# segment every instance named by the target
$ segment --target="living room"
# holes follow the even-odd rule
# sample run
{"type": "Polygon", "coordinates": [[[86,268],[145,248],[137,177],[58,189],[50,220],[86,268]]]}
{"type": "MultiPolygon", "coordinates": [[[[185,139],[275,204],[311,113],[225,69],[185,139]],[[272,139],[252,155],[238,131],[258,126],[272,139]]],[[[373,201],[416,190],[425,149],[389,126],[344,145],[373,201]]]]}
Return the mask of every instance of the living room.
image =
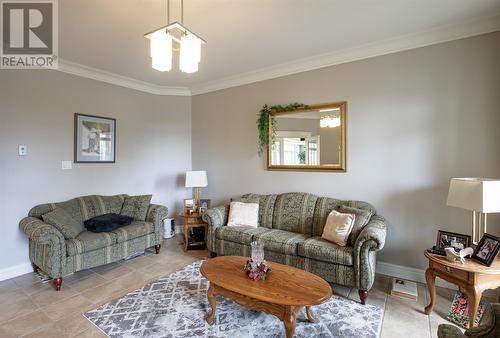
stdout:
{"type": "Polygon", "coordinates": [[[498,337],[500,333],[500,259],[495,256],[500,247],[500,132],[500,0],[380,1],[308,0],[208,0],[2,1],[2,47],[0,75],[0,207],[2,235],[0,241],[0,337],[230,337],[400,337],[498,337]],[[394,294],[399,282],[413,291],[409,298],[394,294]],[[256,269],[245,261],[260,262],[256,269]]]}

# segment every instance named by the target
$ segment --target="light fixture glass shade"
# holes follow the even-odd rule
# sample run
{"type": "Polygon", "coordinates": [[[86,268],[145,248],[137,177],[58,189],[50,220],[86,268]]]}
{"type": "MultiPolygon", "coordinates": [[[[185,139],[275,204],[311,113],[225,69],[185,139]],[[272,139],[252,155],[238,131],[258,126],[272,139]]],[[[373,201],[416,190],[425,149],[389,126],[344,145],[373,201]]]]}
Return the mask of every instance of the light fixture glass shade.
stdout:
{"type": "Polygon", "coordinates": [[[320,127],[323,128],[332,128],[339,127],[341,123],[340,118],[341,117],[336,116],[330,117],[332,116],[325,116],[320,118],[320,127]]]}
{"type": "Polygon", "coordinates": [[[180,63],[179,67],[182,72],[189,73],[198,72],[198,65],[201,59],[201,40],[193,34],[187,34],[182,36],[180,44],[180,63]]]}
{"type": "Polygon", "coordinates": [[[481,178],[451,178],[447,202],[447,206],[451,206],[485,213],[496,213],[500,212],[500,180],[481,178]]]}
{"type": "Polygon", "coordinates": [[[187,171],[186,174],[185,187],[189,188],[190,187],[207,187],[208,183],[207,179],[207,175],[206,171],[187,171]]]}
{"type": "Polygon", "coordinates": [[[172,67],[172,36],[164,30],[159,30],[151,34],[150,41],[150,49],[152,60],[152,68],[162,72],[166,71],[170,71],[172,67]]]}

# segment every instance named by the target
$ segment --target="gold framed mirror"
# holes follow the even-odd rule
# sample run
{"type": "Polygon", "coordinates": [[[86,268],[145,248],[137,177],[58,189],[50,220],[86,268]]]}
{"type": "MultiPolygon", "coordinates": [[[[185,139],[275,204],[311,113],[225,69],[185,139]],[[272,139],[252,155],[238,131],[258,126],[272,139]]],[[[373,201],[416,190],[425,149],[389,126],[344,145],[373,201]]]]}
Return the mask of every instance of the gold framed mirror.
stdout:
{"type": "Polygon", "coordinates": [[[346,113],[347,101],[324,104],[308,105],[306,109],[280,112],[271,112],[269,116],[269,128],[268,132],[269,140],[267,168],[271,170],[316,171],[346,171],[346,158],[347,154],[346,143],[346,113]]]}

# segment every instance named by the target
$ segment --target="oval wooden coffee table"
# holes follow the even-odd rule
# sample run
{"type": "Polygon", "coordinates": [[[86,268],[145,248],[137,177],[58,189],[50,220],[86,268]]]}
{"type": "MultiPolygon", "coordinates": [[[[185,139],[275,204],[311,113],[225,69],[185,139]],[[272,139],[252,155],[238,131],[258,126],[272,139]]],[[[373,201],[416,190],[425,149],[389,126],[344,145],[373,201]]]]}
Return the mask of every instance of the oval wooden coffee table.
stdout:
{"type": "Polygon", "coordinates": [[[296,317],[299,311],[305,307],[309,322],[314,322],[310,307],[324,302],[332,296],[332,290],[329,284],[317,275],[292,267],[276,263],[270,262],[272,270],[265,281],[255,281],[248,278],[243,270],[248,257],[231,256],[222,256],[205,261],[200,269],[201,273],[210,283],[207,295],[212,311],[205,317],[210,326],[214,322],[216,310],[216,294],[231,299],[242,306],[274,315],[284,322],[287,338],[293,337],[296,325],[296,317]]]}

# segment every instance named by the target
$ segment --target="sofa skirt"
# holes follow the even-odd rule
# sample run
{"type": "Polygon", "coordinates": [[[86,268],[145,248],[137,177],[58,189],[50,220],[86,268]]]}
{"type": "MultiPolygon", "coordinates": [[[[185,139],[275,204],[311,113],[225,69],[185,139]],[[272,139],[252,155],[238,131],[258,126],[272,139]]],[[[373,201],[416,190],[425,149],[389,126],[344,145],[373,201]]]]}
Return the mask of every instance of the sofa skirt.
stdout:
{"type": "Polygon", "coordinates": [[[60,257],[49,257],[50,253],[49,246],[35,243],[30,240],[30,259],[35,264],[43,271],[53,278],[62,277],[78,271],[95,267],[115,262],[135,254],[141,253],[148,248],[161,243],[155,233],[151,233],[146,235],[132,239],[127,241],[84,253],[66,257],[66,262],[61,262],[60,257]]]}

